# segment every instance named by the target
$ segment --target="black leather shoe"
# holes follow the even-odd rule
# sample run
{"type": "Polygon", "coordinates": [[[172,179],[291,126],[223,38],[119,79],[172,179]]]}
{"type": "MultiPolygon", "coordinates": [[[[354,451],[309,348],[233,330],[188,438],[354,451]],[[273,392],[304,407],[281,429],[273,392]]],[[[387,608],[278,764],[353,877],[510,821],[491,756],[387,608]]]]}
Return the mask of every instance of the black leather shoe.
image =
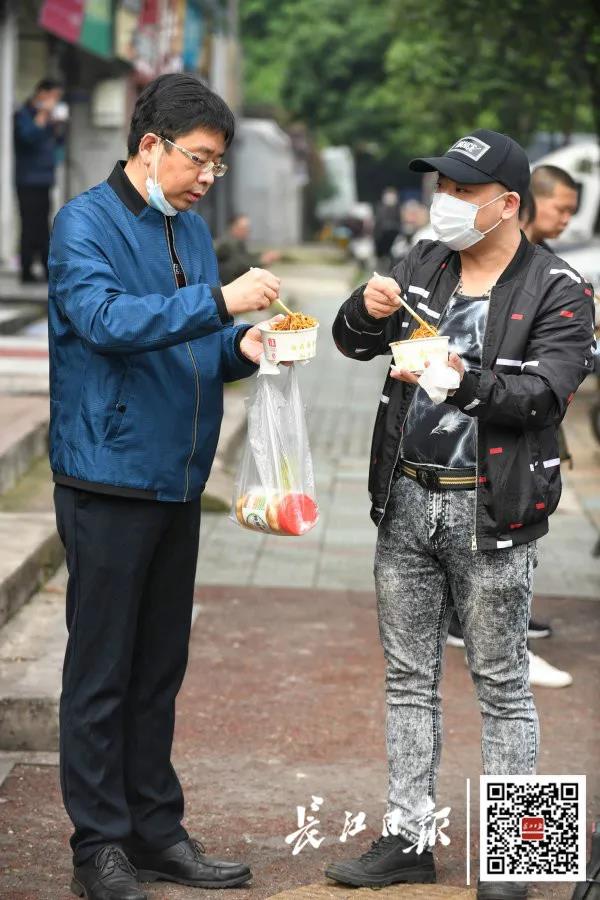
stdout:
{"type": "Polygon", "coordinates": [[[70,889],[77,897],[83,897],[87,900],[147,900],[147,895],[138,884],[135,870],[120,847],[110,844],[101,848],[95,855],[80,866],[75,867],[70,889]]]}
{"type": "Polygon", "coordinates": [[[373,842],[370,849],[359,858],[330,864],[324,872],[327,877],[340,883],[360,887],[374,887],[400,883],[435,883],[436,879],[435,867],[431,851],[427,850],[418,855],[415,848],[404,852],[412,844],[402,836],[385,835],[373,842]]]}
{"type": "Polygon", "coordinates": [[[220,861],[205,855],[205,848],[200,842],[192,839],[187,839],[161,851],[143,850],[131,848],[130,856],[132,863],[136,866],[139,880],[144,882],[167,881],[195,887],[210,888],[223,888],[239,886],[248,882],[252,877],[251,869],[244,864],[220,861]]]}
{"type": "Polygon", "coordinates": [[[521,882],[504,882],[500,881],[488,882],[478,881],[477,894],[477,900],[525,900],[528,896],[528,887],[527,883],[521,882]]]}

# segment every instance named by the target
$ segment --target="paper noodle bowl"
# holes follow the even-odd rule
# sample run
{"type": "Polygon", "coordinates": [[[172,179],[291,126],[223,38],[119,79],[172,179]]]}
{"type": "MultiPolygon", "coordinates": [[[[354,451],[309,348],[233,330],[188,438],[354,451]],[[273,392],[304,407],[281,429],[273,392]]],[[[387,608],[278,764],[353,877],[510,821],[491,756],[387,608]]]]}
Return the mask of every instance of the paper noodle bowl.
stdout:
{"type": "Polygon", "coordinates": [[[270,329],[267,324],[262,323],[258,326],[262,333],[262,341],[266,359],[270,362],[288,362],[311,359],[316,356],[316,348],[318,325],[304,329],[286,331],[270,329]]]}
{"type": "Polygon", "coordinates": [[[449,336],[440,336],[393,342],[389,344],[393,354],[394,363],[397,368],[416,373],[422,372],[426,361],[432,362],[438,360],[443,363],[447,363],[449,348],[449,336]]]}

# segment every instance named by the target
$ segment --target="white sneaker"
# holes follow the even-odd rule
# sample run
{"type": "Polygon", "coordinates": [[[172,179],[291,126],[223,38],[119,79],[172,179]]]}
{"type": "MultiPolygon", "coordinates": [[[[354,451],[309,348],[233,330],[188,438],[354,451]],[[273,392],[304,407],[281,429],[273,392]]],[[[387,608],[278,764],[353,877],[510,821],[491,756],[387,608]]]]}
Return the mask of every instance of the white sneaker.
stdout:
{"type": "Polygon", "coordinates": [[[560,670],[530,651],[528,651],[529,659],[529,677],[530,685],[558,688],[571,685],[573,681],[571,674],[565,671],[560,670]]]}

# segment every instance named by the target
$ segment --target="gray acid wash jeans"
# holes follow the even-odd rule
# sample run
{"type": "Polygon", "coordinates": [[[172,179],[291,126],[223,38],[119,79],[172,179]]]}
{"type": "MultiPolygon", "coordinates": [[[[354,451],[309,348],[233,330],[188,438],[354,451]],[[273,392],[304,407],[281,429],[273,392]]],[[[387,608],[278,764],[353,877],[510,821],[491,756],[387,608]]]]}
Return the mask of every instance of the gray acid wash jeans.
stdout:
{"type": "Polygon", "coordinates": [[[416,821],[426,813],[427,798],[435,803],[436,782],[442,749],[442,717],[439,685],[448,626],[454,604],[463,629],[466,651],[482,714],[482,749],[484,774],[534,774],[539,741],[539,725],[528,677],[527,629],[532,593],[532,571],[535,564],[535,543],[494,551],[472,551],[471,541],[474,525],[475,490],[431,492],[405,476],[395,476],[385,516],[379,528],[375,561],[375,574],[380,634],[386,660],[386,731],[389,772],[388,818],[399,832],[412,840],[421,830],[416,821]]]}

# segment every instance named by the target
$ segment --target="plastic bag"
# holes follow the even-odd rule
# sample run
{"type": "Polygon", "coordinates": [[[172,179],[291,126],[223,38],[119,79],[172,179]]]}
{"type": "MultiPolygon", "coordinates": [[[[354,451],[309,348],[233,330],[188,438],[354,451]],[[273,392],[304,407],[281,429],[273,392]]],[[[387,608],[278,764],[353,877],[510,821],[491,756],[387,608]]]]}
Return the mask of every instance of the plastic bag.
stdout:
{"type": "Polygon", "coordinates": [[[302,535],[315,526],[319,515],[315,495],[313,467],[304,412],[295,365],[279,370],[262,360],[258,377],[256,394],[248,403],[248,419],[246,445],[236,478],[230,518],[244,527],[265,533],[287,536],[302,535]]]}

